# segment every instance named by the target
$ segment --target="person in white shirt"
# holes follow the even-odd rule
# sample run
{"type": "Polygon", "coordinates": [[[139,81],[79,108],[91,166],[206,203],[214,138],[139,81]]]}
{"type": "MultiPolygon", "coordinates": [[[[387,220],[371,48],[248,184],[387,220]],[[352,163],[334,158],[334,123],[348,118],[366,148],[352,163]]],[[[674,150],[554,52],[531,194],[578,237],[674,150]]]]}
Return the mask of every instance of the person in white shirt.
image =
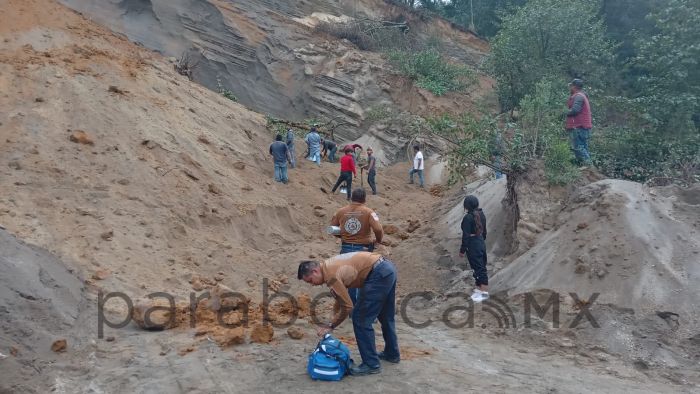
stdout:
{"type": "Polygon", "coordinates": [[[419,179],[420,183],[420,187],[423,188],[424,186],[424,177],[423,173],[424,167],[424,161],[422,152],[420,150],[420,145],[414,145],[414,150],[415,156],[414,156],[412,169],[411,169],[409,174],[410,178],[409,184],[414,184],[414,174],[418,174],[419,179]]]}

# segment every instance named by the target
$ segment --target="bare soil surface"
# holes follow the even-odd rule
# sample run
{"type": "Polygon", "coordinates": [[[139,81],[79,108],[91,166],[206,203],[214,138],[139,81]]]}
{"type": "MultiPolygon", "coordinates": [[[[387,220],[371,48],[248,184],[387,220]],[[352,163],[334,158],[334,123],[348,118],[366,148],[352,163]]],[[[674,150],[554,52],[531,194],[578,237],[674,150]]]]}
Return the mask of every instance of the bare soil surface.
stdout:
{"type": "MultiPolygon", "coordinates": [[[[331,384],[311,381],[305,373],[306,358],[317,342],[308,309],[310,299],[325,291],[308,287],[294,278],[299,259],[330,257],[340,249],[337,241],[323,232],[334,211],[345,203],[345,196],[329,193],[338,173],[338,165],[324,162],[320,168],[300,157],[287,185],[275,183],[267,148],[272,139],[263,117],[176,74],[168,60],[127,41],[51,0],[8,0],[0,4],[0,157],[0,215],[0,392],[112,393],[191,392],[211,393],[266,392],[454,392],[477,391],[559,393],[608,392],[693,392],[698,390],[697,361],[697,290],[692,290],[697,268],[697,191],[657,189],[657,203],[644,201],[649,192],[628,184],[591,184],[565,200],[574,203],[557,210],[555,225],[541,233],[532,252],[559,245],[553,254],[570,253],[571,232],[594,239],[617,224],[625,235],[635,220],[653,221],[653,233],[630,233],[651,245],[644,254],[631,238],[600,243],[599,253],[613,253],[624,243],[649,262],[638,275],[658,275],[646,282],[634,275],[615,277],[611,269],[602,284],[593,276],[563,270],[557,258],[526,263],[529,255],[506,257],[497,237],[504,182],[481,180],[461,188],[407,186],[409,163],[380,168],[377,178],[380,194],[367,200],[385,225],[397,228],[380,248],[399,268],[399,296],[407,318],[397,316],[402,363],[385,365],[382,374],[331,384]],[[669,300],[656,299],[664,309],[648,303],[645,295],[607,300],[601,319],[610,335],[623,331],[608,328],[634,326],[638,319],[652,319],[654,311],[672,312],[634,335],[658,343],[677,317],[680,327],[661,351],[640,355],[615,345],[625,340],[606,342],[585,322],[581,330],[552,328],[544,317],[529,328],[522,328],[518,305],[522,292],[540,289],[567,290],[548,282],[548,264],[557,264],[556,278],[573,283],[571,291],[598,290],[600,284],[613,295],[646,283],[677,284],[683,309],[671,309],[669,300]],[[444,313],[449,306],[470,306],[464,299],[447,299],[446,293],[471,291],[469,272],[458,256],[460,205],[465,192],[479,194],[489,218],[489,239],[496,300],[513,304],[518,328],[509,327],[485,305],[444,313]],[[170,329],[156,332],[142,329],[143,296],[156,292],[172,294],[176,305],[170,329]],[[281,324],[294,316],[283,298],[270,302],[267,320],[263,311],[264,295],[293,294],[300,303],[299,317],[292,324],[304,336],[292,339],[281,324]],[[196,302],[195,324],[191,327],[190,294],[219,293],[227,288],[246,296],[232,305],[221,300],[196,302]],[[99,327],[100,315],[115,324],[129,316],[125,303],[113,297],[99,311],[99,296],[121,292],[134,302],[134,321],[121,328],[99,327]],[[248,306],[250,326],[229,330],[216,323],[216,310],[228,309],[223,318],[228,324],[238,322],[248,306]],[[578,225],[596,204],[609,214],[579,229],[578,225]],[[629,216],[637,202],[647,217],[629,216]],[[628,316],[647,305],[651,314],[628,316]],[[671,239],[656,245],[648,234],[671,239]],[[471,316],[474,324],[451,328],[471,316]],[[427,299],[409,297],[417,292],[429,292],[427,299]],[[279,328],[258,328],[273,321],[279,328]]],[[[349,320],[336,331],[359,359],[349,320]]],[[[561,300],[567,323],[581,306],[561,300]]],[[[330,305],[321,302],[320,315],[330,314],[330,305]]]]}

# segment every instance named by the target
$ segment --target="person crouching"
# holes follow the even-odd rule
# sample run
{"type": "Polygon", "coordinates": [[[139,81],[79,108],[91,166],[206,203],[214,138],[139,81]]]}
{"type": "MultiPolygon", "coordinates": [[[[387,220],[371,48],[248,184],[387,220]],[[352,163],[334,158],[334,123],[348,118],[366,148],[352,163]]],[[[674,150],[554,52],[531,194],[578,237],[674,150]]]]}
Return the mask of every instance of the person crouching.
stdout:
{"type": "Polygon", "coordinates": [[[352,322],[357,345],[363,362],[349,371],[353,375],[367,375],[381,372],[380,360],[396,363],[400,362],[400,354],[395,326],[395,297],[397,274],[393,263],[381,255],[368,252],[356,252],[338,255],[322,262],[307,260],[299,263],[297,278],[315,286],[326,284],[338,307],[332,322],[318,327],[317,334],[322,337],[337,327],[352,313],[352,322]],[[374,320],[379,319],[385,344],[384,352],[377,353],[373,325],[374,320]],[[354,308],[348,292],[348,288],[359,288],[358,300],[354,308]]]}

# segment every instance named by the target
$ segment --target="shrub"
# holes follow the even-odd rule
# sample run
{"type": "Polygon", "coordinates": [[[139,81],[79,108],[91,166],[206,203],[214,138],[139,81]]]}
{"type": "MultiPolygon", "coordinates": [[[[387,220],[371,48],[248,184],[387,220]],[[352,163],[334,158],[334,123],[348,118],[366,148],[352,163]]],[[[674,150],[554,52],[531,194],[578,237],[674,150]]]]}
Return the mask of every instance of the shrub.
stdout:
{"type": "Polygon", "coordinates": [[[232,101],[236,102],[238,101],[237,97],[233,94],[233,92],[223,87],[223,86],[219,77],[217,75],[217,79],[218,93],[222,94],[225,97],[232,101]]]}
{"type": "Polygon", "coordinates": [[[436,49],[430,48],[425,50],[416,52],[398,51],[393,51],[389,53],[389,59],[399,72],[405,75],[415,81],[417,86],[427,90],[438,96],[443,95],[450,91],[458,91],[463,90],[476,81],[474,72],[468,67],[447,62],[436,49]]]}
{"type": "Polygon", "coordinates": [[[619,127],[611,127],[594,133],[591,143],[592,158],[597,168],[607,176],[642,182],[655,178],[666,178],[677,179],[685,183],[696,182],[700,171],[700,137],[697,133],[680,136],[663,134],[650,129],[619,127]]]}

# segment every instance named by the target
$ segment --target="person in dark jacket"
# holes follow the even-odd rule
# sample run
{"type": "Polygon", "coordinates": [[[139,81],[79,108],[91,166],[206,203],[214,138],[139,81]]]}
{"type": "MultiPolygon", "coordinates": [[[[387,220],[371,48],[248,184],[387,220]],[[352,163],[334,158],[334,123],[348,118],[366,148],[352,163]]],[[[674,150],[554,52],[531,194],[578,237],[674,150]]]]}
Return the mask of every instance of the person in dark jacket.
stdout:
{"type": "Polygon", "coordinates": [[[471,298],[474,302],[481,302],[489,298],[488,287],[487,258],[485,241],[487,233],[486,226],[486,219],[482,209],[479,208],[479,203],[478,198],[472,195],[468,195],[464,201],[464,208],[467,212],[461,223],[462,235],[462,241],[459,254],[462,258],[466,253],[470,267],[473,271],[473,275],[476,285],[471,298]]]}
{"type": "Polygon", "coordinates": [[[322,147],[322,151],[321,153],[322,157],[327,157],[330,163],[335,163],[336,160],[335,155],[337,151],[337,143],[327,138],[324,138],[321,143],[322,147]]]}
{"type": "Polygon", "coordinates": [[[274,164],[274,180],[286,184],[288,183],[287,166],[287,162],[291,161],[290,159],[288,147],[282,140],[282,135],[277,134],[275,142],[270,145],[269,152],[273,158],[274,164]]]}

